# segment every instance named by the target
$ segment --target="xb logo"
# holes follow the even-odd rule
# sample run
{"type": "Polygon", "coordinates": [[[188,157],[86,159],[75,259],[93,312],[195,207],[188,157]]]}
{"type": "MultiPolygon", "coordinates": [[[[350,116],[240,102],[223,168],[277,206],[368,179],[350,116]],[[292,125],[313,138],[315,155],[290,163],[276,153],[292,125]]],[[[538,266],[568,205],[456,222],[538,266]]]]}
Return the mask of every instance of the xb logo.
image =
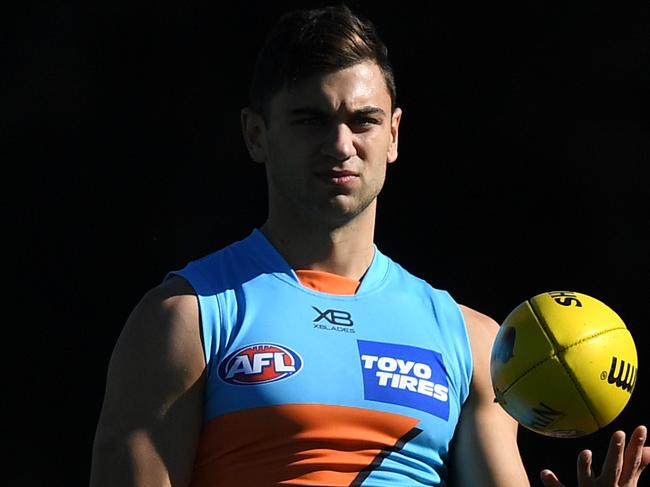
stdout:
{"type": "Polygon", "coordinates": [[[318,314],[312,322],[317,323],[324,319],[328,322],[333,325],[344,326],[353,326],[353,322],[351,318],[351,314],[349,312],[340,310],[333,309],[329,309],[322,311],[313,305],[312,307],[318,314]]]}

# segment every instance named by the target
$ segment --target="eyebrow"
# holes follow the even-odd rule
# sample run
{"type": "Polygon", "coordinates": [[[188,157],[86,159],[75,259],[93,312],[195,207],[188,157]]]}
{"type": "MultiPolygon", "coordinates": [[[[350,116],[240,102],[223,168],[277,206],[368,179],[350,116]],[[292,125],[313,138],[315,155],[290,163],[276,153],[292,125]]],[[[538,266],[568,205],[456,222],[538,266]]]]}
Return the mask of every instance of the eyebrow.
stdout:
{"type": "MultiPolygon", "coordinates": [[[[298,107],[290,110],[289,113],[292,116],[313,115],[317,115],[321,116],[330,114],[330,112],[319,108],[306,106],[308,107],[298,107]]],[[[363,115],[372,115],[385,116],[386,112],[382,109],[376,106],[368,105],[370,106],[364,106],[354,110],[350,114],[354,116],[363,115]]]]}

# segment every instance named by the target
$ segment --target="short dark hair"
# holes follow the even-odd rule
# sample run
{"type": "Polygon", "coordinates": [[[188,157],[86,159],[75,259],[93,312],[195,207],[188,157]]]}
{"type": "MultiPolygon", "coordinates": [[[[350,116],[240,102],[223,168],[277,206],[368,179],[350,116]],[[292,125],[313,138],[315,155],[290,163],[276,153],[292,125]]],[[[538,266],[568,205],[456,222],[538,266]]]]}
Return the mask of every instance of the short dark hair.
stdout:
{"type": "Polygon", "coordinates": [[[277,91],[309,76],[334,72],[369,60],[375,62],[381,70],[391,97],[391,110],[396,107],[396,88],[394,72],[389,60],[387,47],[380,38],[374,25],[370,20],[361,17],[353,12],[345,4],[313,9],[298,9],[284,14],[271,30],[258,55],[250,89],[250,107],[267,118],[270,100],[277,91]]]}

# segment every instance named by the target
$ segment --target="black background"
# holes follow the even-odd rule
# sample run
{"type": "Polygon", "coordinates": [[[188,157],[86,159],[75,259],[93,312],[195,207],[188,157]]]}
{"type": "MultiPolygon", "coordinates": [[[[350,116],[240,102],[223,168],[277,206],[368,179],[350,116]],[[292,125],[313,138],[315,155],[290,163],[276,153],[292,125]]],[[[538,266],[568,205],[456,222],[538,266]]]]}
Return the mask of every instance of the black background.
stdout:
{"type": "MultiPolygon", "coordinates": [[[[8,485],[87,485],[92,438],[101,402],[108,358],[127,315],[141,296],[170,270],[244,236],[264,220],[266,199],[263,168],[249,161],[239,131],[239,110],[244,104],[255,52],[272,21],[287,8],[322,2],[138,2],[42,2],[21,3],[4,20],[0,85],[5,263],[4,416],[2,430],[8,485]]],[[[521,430],[520,446],[534,486],[540,469],[550,465],[572,484],[577,451],[593,447],[599,464],[611,432],[648,422],[644,351],[648,345],[648,154],[649,8],[621,3],[548,6],[541,2],[505,6],[460,4],[453,7],[432,2],[355,2],[348,4],[374,20],[390,49],[398,79],[398,100],[404,111],[398,162],[390,167],[387,184],[380,198],[376,241],[383,251],[437,287],[449,290],[458,300],[501,321],[520,301],[545,290],[570,289],[596,296],[616,310],[633,333],[639,353],[640,375],[629,405],[611,425],[583,439],[558,440],[521,430]]]]}

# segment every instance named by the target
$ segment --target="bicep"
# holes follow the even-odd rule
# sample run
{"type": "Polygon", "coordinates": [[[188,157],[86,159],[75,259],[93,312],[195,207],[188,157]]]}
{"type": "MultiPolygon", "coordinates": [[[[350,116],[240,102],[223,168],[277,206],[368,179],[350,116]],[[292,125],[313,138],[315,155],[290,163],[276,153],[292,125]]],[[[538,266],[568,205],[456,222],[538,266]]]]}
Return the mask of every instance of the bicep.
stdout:
{"type": "Polygon", "coordinates": [[[454,438],[450,458],[453,484],[463,486],[524,486],[529,485],[527,476],[521,458],[517,442],[518,425],[495,401],[489,370],[491,346],[499,326],[487,317],[469,309],[464,309],[472,350],[474,365],[470,394],[462,409],[460,418],[454,438]]]}
{"type": "Polygon", "coordinates": [[[96,432],[91,473],[91,486],[96,487],[107,485],[139,486],[144,485],[186,485],[189,480],[201,426],[204,373],[205,366],[198,325],[198,304],[182,281],[172,285],[155,289],[143,298],[129,318],[117,342],[109,363],[104,400],[96,432]]]}

